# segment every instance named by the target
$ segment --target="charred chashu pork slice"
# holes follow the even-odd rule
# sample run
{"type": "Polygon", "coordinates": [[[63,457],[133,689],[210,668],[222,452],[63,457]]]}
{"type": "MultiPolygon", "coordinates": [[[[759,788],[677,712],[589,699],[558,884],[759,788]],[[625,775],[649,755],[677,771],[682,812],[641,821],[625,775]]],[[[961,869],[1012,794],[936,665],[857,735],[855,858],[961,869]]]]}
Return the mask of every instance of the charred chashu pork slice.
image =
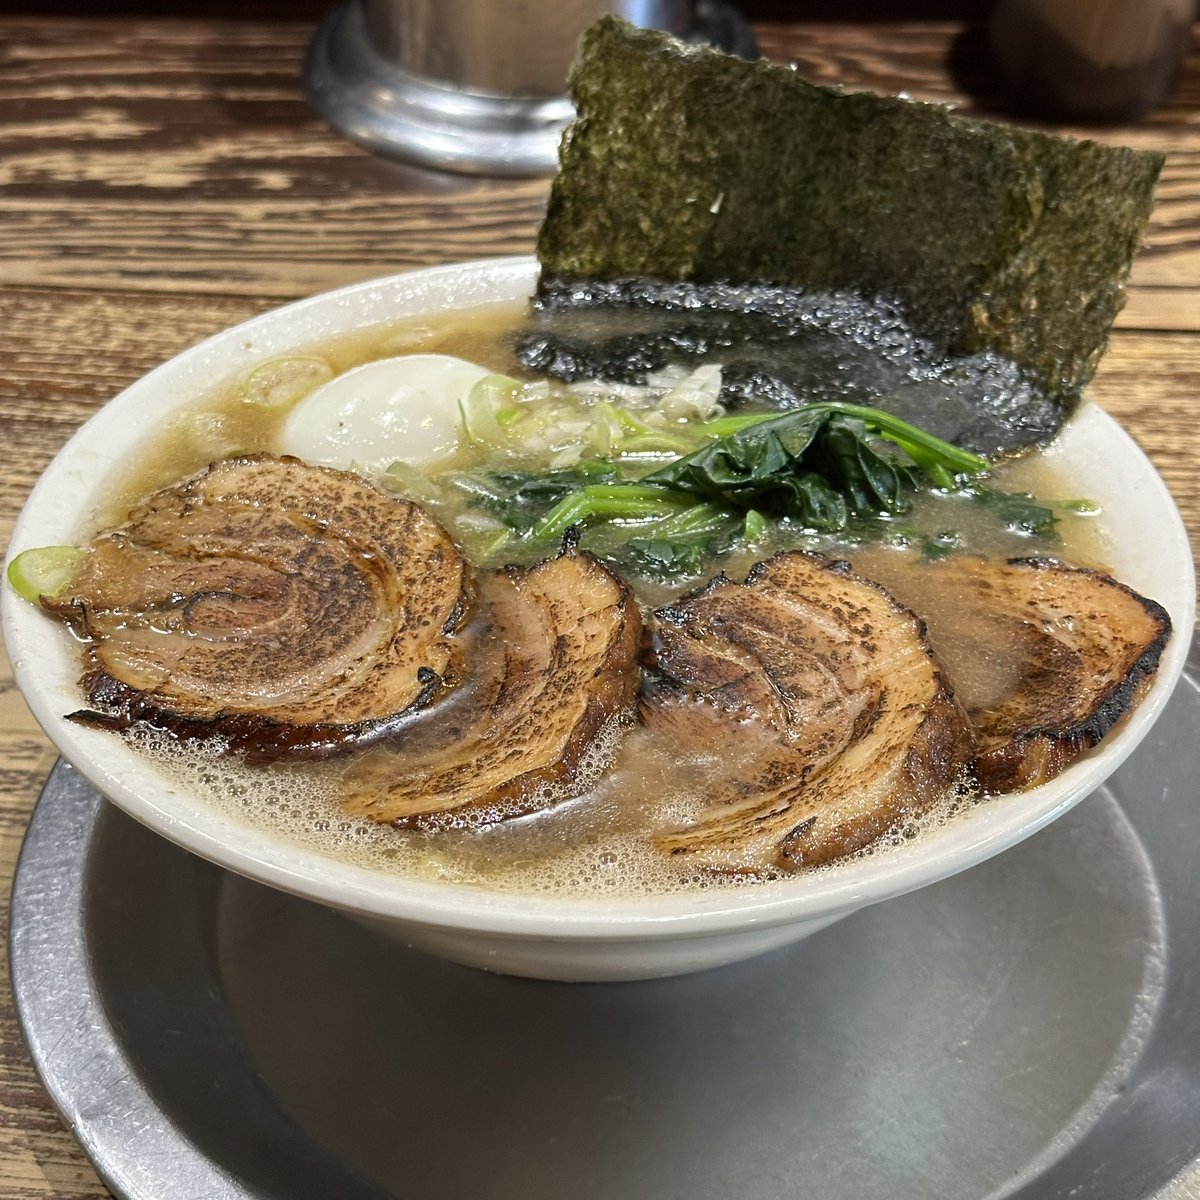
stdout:
{"type": "Polygon", "coordinates": [[[673,739],[683,754],[735,739],[753,739],[755,754],[732,757],[730,770],[714,772],[704,808],[692,824],[658,835],[657,844],[668,853],[689,855],[700,869],[770,875],[821,864],[862,848],[923,812],[954,787],[965,769],[966,721],[928,644],[920,621],[878,585],[851,575],[847,564],[789,551],[756,565],[741,585],[719,575],[700,591],[658,611],[647,656],[648,674],[642,697],[642,716],[655,732],[673,739]]]}
{"type": "Polygon", "coordinates": [[[577,794],[587,785],[579,768],[600,731],[615,718],[632,712],[638,687],[641,616],[629,587],[591,554],[570,551],[527,570],[511,567],[479,579],[482,628],[472,650],[470,676],[446,710],[437,712],[423,744],[400,743],[396,749],[379,747],[349,768],[343,782],[343,805],[350,814],[402,826],[433,828],[470,825],[515,816],[577,794]]]}
{"type": "Polygon", "coordinates": [[[352,473],[307,465],[295,459],[256,455],[226,460],[145,499],[121,526],[96,536],[69,587],[42,605],[71,624],[87,643],[84,687],[101,712],[79,716],[118,727],[142,720],[185,737],[224,736],[240,749],[267,757],[288,750],[318,751],[355,743],[426,701],[457,670],[454,633],[467,614],[471,591],[469,567],[443,528],[420,507],[380,491],[352,473]]]}
{"type": "Polygon", "coordinates": [[[1070,567],[1049,559],[994,560],[968,555],[950,557],[886,579],[889,589],[924,618],[932,642],[966,711],[973,732],[973,770],[984,792],[1000,793],[1023,789],[1049,780],[1083,752],[1095,745],[1133,704],[1144,681],[1153,673],[1170,635],[1171,621],[1164,608],[1097,570],[1070,567]]]}

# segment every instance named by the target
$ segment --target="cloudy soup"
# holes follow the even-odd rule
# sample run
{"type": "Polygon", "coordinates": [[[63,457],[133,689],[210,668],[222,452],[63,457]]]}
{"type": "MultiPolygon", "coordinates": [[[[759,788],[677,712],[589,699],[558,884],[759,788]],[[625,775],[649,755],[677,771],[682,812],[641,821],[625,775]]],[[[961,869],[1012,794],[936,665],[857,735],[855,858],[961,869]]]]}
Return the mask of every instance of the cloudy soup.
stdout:
{"type": "MultiPolygon", "coordinates": [[[[509,304],[398,323],[273,360],[179,410],[115,478],[91,532],[122,523],[135,503],[220,459],[249,453],[294,454],[296,415],[312,393],[361,365],[411,355],[449,356],[478,366],[480,378],[457,377],[424,430],[442,433],[443,449],[406,458],[411,431],[402,423],[393,451],[375,441],[361,456],[350,439],[326,460],[420,505],[446,528],[476,572],[537,563],[558,554],[560,538],[537,537],[536,527],[562,498],[553,490],[542,504],[512,494],[520,479],[566,479],[562,491],[609,479],[595,463],[620,463],[620,480],[634,482],[687,452],[699,424],[755,414],[754,402],[729,409],[719,401],[720,359],[650,374],[650,386],[540,383],[514,356],[514,332],[526,320],[526,307],[509,304]]],[[[524,893],[631,895],[744,885],[772,872],[712,871],[685,854],[663,852],[656,835],[687,827],[710,802],[713,775],[751,777],[762,744],[752,717],[740,720],[744,736],[689,743],[656,735],[628,709],[592,737],[569,785],[537,811],[505,819],[404,828],[347,815],[340,798],[348,757],[248,764],[217,740],[189,741],[136,725],[126,734],[172,780],[232,816],[294,844],[381,872],[524,893]]],[[[990,503],[971,488],[922,486],[908,493],[902,511],[855,520],[832,532],[759,513],[752,505],[735,515],[703,513],[663,528],[661,516],[582,520],[582,545],[630,584],[649,628],[654,610],[700,588],[719,571],[740,582],[753,565],[781,551],[801,550],[850,561],[856,574],[881,583],[902,600],[915,574],[954,555],[1052,556],[1078,566],[1105,567],[1103,516],[1086,503],[1087,487],[1054,457],[1035,450],[993,464],[985,477],[989,495],[1018,496],[1012,504],[990,503]]],[[[976,793],[960,776],[931,803],[888,828],[859,853],[893,853],[931,825],[969,818],[976,793]]],[[[431,703],[415,724],[440,722],[452,697],[431,703]]],[[[982,662],[977,669],[1003,671],[1003,664],[982,662]]]]}

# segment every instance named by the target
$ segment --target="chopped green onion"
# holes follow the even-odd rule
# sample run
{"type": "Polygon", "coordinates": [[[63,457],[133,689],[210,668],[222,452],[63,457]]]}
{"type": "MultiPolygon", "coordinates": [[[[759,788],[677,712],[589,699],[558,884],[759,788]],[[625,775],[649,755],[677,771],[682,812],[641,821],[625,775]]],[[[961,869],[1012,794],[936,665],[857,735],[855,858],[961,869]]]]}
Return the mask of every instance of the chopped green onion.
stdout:
{"type": "Polygon", "coordinates": [[[199,454],[209,461],[230,458],[246,453],[249,448],[237,427],[239,423],[215,411],[201,409],[185,411],[171,421],[168,427],[171,433],[182,438],[190,453],[199,454]]]}
{"type": "Polygon", "coordinates": [[[412,465],[403,461],[396,461],[389,465],[380,480],[388,489],[418,502],[429,503],[442,499],[442,491],[428,476],[412,465]]]}
{"type": "Polygon", "coordinates": [[[755,544],[763,541],[769,533],[771,524],[768,518],[755,509],[749,509],[745,515],[742,536],[747,543],[755,544]]]}
{"type": "Polygon", "coordinates": [[[241,381],[238,391],[242,402],[266,409],[277,410],[292,406],[320,385],[334,378],[334,370],[325,360],[314,356],[291,356],[269,360],[255,367],[241,381]]]}
{"type": "Polygon", "coordinates": [[[69,584],[86,552],[76,546],[61,545],[32,548],[19,554],[9,563],[7,577],[12,587],[24,599],[36,604],[41,596],[55,596],[69,584]]]}
{"type": "Polygon", "coordinates": [[[660,453],[684,454],[696,448],[700,441],[694,432],[689,436],[654,428],[645,422],[638,419],[627,409],[614,407],[613,413],[623,433],[616,448],[621,456],[660,453]]]}
{"type": "Polygon", "coordinates": [[[459,404],[463,433],[466,439],[475,443],[494,446],[505,442],[504,425],[512,423],[518,414],[510,413],[521,388],[520,382],[502,374],[491,374],[479,380],[459,404]],[[504,423],[499,418],[500,412],[506,412],[504,423]]]}

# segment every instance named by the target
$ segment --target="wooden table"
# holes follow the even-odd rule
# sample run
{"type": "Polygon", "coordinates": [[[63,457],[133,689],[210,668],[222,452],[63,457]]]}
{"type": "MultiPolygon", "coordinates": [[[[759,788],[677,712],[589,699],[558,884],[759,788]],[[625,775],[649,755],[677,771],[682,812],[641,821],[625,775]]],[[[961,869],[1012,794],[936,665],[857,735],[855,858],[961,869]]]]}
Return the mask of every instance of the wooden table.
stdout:
{"type": "MultiPolygon", "coordinates": [[[[496,181],[441,175],[377,159],[333,135],[306,107],[298,78],[309,22],[61,18],[0,19],[0,545],[38,474],[75,428],[101,404],[159,362],[205,336],[287,300],[380,274],[434,263],[532,251],[547,181],[496,181]]],[[[1200,546],[1200,430],[1193,412],[1200,392],[1200,39],[1175,102],[1139,126],[1106,131],[1101,138],[1168,152],[1156,208],[1112,345],[1089,394],[1122,420],[1156,462],[1180,504],[1195,547],[1200,546]]],[[[944,24],[760,25],[762,50],[820,80],[950,101],[984,114],[1004,108],[988,76],[981,36],[944,24]]],[[[9,1199],[108,1195],[41,1091],[20,1040],[6,986],[0,996],[0,1194],[9,1199]]],[[[0,660],[0,889],[7,896],[23,828],[55,754],[14,689],[6,660],[0,660]]]]}

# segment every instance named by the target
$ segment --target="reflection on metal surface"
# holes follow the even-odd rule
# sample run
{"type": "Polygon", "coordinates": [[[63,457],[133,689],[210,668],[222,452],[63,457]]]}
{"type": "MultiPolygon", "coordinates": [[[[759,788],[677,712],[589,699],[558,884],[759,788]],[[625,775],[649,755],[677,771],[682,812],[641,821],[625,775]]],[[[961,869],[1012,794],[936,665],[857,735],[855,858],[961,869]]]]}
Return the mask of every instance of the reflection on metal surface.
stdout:
{"type": "Polygon", "coordinates": [[[242,1039],[214,978],[212,912],[224,876],[218,869],[162,841],[108,805],[74,770],[61,761],[52,773],[25,839],[14,885],[10,933],[11,973],[17,1012],[34,1062],[51,1097],[105,1183],[120,1200],[244,1200],[336,1197],[340,1200],[386,1200],[382,1193],[359,1183],[282,1113],[247,1061],[242,1039]]]}
{"type": "Polygon", "coordinates": [[[890,1195],[1185,1200],[1200,1178],[1200,902],[1195,883],[1200,698],[1195,659],[1157,728],[1106,788],[1030,841],[946,882],[866,910],[797,946],[732,968],[653,983],[575,986],[495,977],[410,953],[317,906],[229,876],[156,837],[101,801],[69,767],[57,766],[36,812],[18,870],[12,913],[12,968],[19,1009],[38,1071],[108,1184],[124,1200],[206,1195],[224,1200],[378,1200],[383,1196],[666,1196],[771,1198],[793,1190],[779,1182],[819,1176],[824,1198],[890,1195]]]}
{"type": "Polygon", "coordinates": [[[493,0],[362,0],[366,39],[381,57],[409,75],[459,89],[513,96],[553,98],[560,96],[581,32],[606,13],[614,13],[641,27],[662,29],[680,38],[692,34],[691,0],[508,0],[500,5],[493,0]]]}
{"type": "Polygon", "coordinates": [[[753,58],[757,50],[746,22],[723,0],[608,0],[524,0],[499,5],[492,0],[350,0],[327,18],[310,43],[304,74],[310,102],[336,130],[381,154],[447,170],[496,175],[533,175],[552,171],[556,165],[558,140],[573,111],[564,94],[567,69],[582,30],[604,12],[615,12],[636,23],[753,58]]]}
{"type": "Polygon", "coordinates": [[[467,1198],[686,1196],[702,1200],[775,1197],[780,1179],[819,1178],[821,1200],[890,1196],[980,1197],[1036,1175],[1087,1133],[1132,1071],[1162,997],[1160,916],[1142,848],[1112,800],[1096,796],[1088,819],[1067,819],[1050,834],[950,881],[856,915],[800,945],[732,968],[647,985],[528,986],[419,959],[397,958],[384,944],[348,933],[339,917],[298,924],[290,900],[235,883],[223,891],[218,924],[225,989],[256,1064],[286,1106],[315,1137],[388,1191],[467,1198]],[[314,946],[322,967],[309,969],[314,946]]]}

